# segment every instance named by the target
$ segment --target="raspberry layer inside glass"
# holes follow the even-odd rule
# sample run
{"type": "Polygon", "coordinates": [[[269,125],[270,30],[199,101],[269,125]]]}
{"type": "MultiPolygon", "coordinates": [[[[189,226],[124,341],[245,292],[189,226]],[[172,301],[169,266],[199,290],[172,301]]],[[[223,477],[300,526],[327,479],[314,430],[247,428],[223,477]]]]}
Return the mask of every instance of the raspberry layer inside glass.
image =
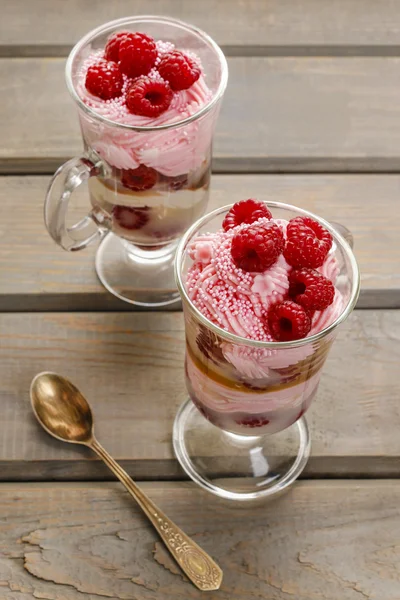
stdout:
{"type": "Polygon", "coordinates": [[[89,187],[93,208],[101,210],[113,232],[122,237],[139,245],[150,247],[163,245],[179,237],[192,223],[204,213],[208,197],[212,138],[215,118],[211,115],[184,125],[162,130],[151,129],[176,123],[193,116],[209,103],[213,95],[206,82],[206,76],[200,59],[190,51],[175,47],[172,43],[153,39],[145,33],[122,31],[111,35],[104,48],[92,51],[81,64],[76,83],[77,92],[85,104],[97,114],[118,125],[149,128],[148,130],[136,131],[97,121],[83,112],[80,117],[86,149],[95,151],[103,160],[106,167],[100,175],[90,178],[89,187]]]}
{"type": "MultiPolygon", "coordinates": [[[[340,270],[329,232],[316,221],[305,217],[298,217],[289,221],[273,217],[264,203],[250,199],[235,204],[224,219],[222,228],[218,232],[201,234],[189,243],[187,252],[191,260],[186,279],[187,293],[194,306],[210,321],[224,330],[243,338],[265,342],[297,341],[322,331],[339,317],[345,306],[343,295],[335,285],[340,270]]],[[[288,348],[275,347],[257,348],[241,343],[227,341],[186,311],[187,352],[186,359],[187,386],[192,400],[205,416],[218,427],[237,433],[254,435],[282,430],[294,423],[308,408],[317,390],[321,369],[333,340],[333,332],[320,340],[288,348]]]]}

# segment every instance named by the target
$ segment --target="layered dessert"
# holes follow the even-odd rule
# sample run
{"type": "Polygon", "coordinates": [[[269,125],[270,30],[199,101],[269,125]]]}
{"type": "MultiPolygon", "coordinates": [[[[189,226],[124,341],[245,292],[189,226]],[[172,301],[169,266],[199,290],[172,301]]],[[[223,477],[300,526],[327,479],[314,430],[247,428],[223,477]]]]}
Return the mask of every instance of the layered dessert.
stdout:
{"type": "Polygon", "coordinates": [[[250,199],[235,204],[225,216],[221,229],[212,233],[204,233],[191,240],[186,250],[189,264],[186,275],[186,289],[190,301],[209,322],[242,339],[230,339],[200,320],[190,309],[185,310],[187,346],[185,369],[189,394],[195,405],[214,424],[233,433],[252,435],[276,432],[287,428],[304,414],[316,393],[323,365],[333,340],[333,332],[307,343],[308,338],[329,327],[341,314],[346,306],[342,292],[335,285],[340,271],[330,232],[318,222],[308,217],[297,217],[288,221],[273,216],[265,203],[250,199]],[[278,342],[292,342],[283,346],[278,342]]]}
{"type": "Polygon", "coordinates": [[[101,211],[102,219],[114,233],[136,244],[146,247],[161,246],[179,237],[206,210],[210,173],[211,147],[215,116],[212,112],[197,119],[196,114],[211,101],[213,95],[207,84],[200,58],[188,50],[176,48],[172,43],[154,39],[143,33],[122,31],[112,34],[104,48],[93,50],[83,61],[77,74],[76,89],[81,99],[100,119],[83,112],[80,117],[83,136],[87,152],[94,150],[102,159],[102,165],[97,174],[89,179],[91,201],[95,211],[101,211]]]}

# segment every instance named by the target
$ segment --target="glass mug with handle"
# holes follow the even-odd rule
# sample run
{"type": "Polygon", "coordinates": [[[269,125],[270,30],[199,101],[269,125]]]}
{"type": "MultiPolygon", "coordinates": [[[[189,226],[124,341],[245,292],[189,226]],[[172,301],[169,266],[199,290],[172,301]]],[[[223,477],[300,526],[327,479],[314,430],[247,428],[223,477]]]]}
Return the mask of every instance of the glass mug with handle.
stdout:
{"type": "MultiPolygon", "coordinates": [[[[217,247],[211,246],[213,233],[221,230],[222,223],[231,206],[220,208],[203,217],[189,229],[179,244],[175,266],[177,283],[183,302],[186,344],[185,371],[189,397],[180,408],[174,422],[173,439],[175,454],[186,473],[203,488],[227,500],[244,501],[270,498],[289,487],[304,469],[310,453],[310,439],[305,414],[316,395],[323,366],[340,326],[353,310],[359,294],[359,270],[351,248],[352,236],[344,226],[330,224],[305,210],[281,203],[265,202],[273,218],[286,222],[297,217],[311,217],[330,232],[333,243],[320,272],[334,284],[336,289],[333,303],[323,311],[315,311],[308,337],[291,341],[263,341],[247,338],[218,326],[204,315],[195,304],[200,300],[210,313],[220,314],[219,298],[224,302],[223,285],[217,298],[213,295],[214,285],[220,286],[219,279],[229,284],[237,278],[237,274],[231,274],[225,259],[223,242],[217,247]]],[[[223,314],[230,323],[229,328],[239,332],[243,328],[246,317],[241,308],[229,305],[229,311],[223,314]]],[[[243,294],[255,293],[238,280],[243,294]]],[[[265,286],[273,290],[271,273],[265,286]]],[[[280,265],[276,276],[285,268],[280,265]]]]}
{"type": "MultiPolygon", "coordinates": [[[[191,224],[204,214],[208,202],[213,135],[228,76],[227,63],[219,47],[208,35],[196,28],[174,19],[165,17],[131,17],[110,22],[92,31],[79,41],[71,52],[66,65],[66,80],[69,91],[77,107],[85,152],[61,166],[52,178],[45,201],[45,224],[52,238],[65,250],[77,251],[104,236],[96,255],[96,271],[103,285],[116,296],[131,303],[150,307],[167,305],[180,299],[173,276],[173,264],[178,240],[191,224]],[[103,101],[89,93],[85,87],[85,69],[101,56],[109,38],[118,32],[141,32],[156,40],[157,51],[161,57],[174,48],[183,51],[195,61],[201,61],[202,73],[192,87],[174,93],[169,109],[154,118],[130,115],[121,99],[103,101]],[[86,217],[71,227],[66,224],[69,201],[74,190],[86,181],[88,185],[91,209],[86,217]]],[[[133,82],[124,76],[125,87],[133,82]]]]}

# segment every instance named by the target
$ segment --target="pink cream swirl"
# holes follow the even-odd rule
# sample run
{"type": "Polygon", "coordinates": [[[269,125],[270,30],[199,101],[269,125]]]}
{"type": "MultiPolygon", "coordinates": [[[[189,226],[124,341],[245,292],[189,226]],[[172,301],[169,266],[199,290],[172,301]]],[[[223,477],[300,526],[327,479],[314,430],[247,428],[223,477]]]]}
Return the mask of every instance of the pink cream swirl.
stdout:
{"type": "MultiPolygon", "coordinates": [[[[85,140],[105,161],[117,168],[126,169],[135,169],[141,164],[154,168],[166,176],[176,176],[187,173],[199,167],[206,158],[211,144],[217,112],[215,108],[202,118],[184,126],[161,131],[137,132],[101,123],[90,117],[82,114],[80,115],[82,129],[85,140]]],[[[85,87],[86,70],[97,61],[100,56],[99,52],[95,52],[86,59],[78,75],[77,91],[83,102],[98,114],[116,123],[134,126],[156,127],[177,122],[194,115],[212,99],[212,93],[206,83],[203,75],[187,90],[176,92],[168,109],[160,115],[154,118],[136,115],[129,112],[125,104],[124,93],[131,82],[124,74],[123,94],[118,98],[105,101],[91,94],[85,87]]],[[[160,78],[158,71],[154,70],[148,75],[153,78],[160,78]]]]}
{"type": "Polygon", "coordinates": [[[325,260],[322,266],[317,269],[322,275],[328,279],[335,285],[337,279],[340,272],[340,268],[336,257],[333,251],[331,250],[325,260]]]}
{"type": "Polygon", "coordinates": [[[312,321],[311,329],[308,335],[310,336],[318,333],[332,324],[342,313],[345,307],[345,302],[342,293],[336,288],[334,299],[332,304],[322,311],[315,311],[312,321]]]}
{"type": "Polygon", "coordinates": [[[254,348],[226,342],[222,344],[222,352],[226,360],[234,366],[241,375],[247,378],[257,380],[267,380],[276,377],[273,369],[284,369],[297,364],[312,355],[316,351],[312,344],[308,344],[298,347],[281,349],[263,348],[254,348]]]}
{"type": "Polygon", "coordinates": [[[297,364],[301,361],[312,355],[315,350],[311,344],[294,348],[289,348],[277,350],[270,348],[254,348],[226,342],[221,345],[222,352],[226,360],[234,366],[239,373],[247,379],[256,380],[262,380],[267,383],[277,377],[273,369],[283,369],[297,364]]]}

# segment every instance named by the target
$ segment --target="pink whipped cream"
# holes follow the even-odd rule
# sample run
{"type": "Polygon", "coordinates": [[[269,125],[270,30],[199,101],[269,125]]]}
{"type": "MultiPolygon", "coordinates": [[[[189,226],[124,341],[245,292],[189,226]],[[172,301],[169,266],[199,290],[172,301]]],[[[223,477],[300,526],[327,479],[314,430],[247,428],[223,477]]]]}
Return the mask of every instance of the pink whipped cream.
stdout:
{"type": "MultiPolygon", "coordinates": [[[[210,147],[216,115],[209,113],[206,117],[192,122],[185,126],[158,131],[138,132],[97,123],[94,119],[81,115],[81,123],[84,137],[86,141],[103,159],[116,168],[127,169],[135,169],[141,164],[154,168],[165,176],[178,176],[198,168],[207,157],[210,147]]],[[[86,70],[97,61],[103,51],[95,51],[83,63],[79,72],[76,88],[81,100],[98,114],[118,124],[146,127],[156,127],[181,121],[196,114],[211,100],[213,95],[206,83],[204,73],[189,89],[176,92],[168,109],[155,118],[136,115],[129,112],[123,100],[123,96],[110,100],[103,100],[91,94],[85,87],[86,70]]],[[[173,47],[171,43],[157,42],[159,54],[170,51],[173,47]]],[[[154,68],[148,75],[154,78],[161,77],[154,68]]],[[[130,80],[123,74],[125,90],[130,80]]]]}
{"type": "Polygon", "coordinates": [[[284,429],[292,424],[308,407],[317,390],[320,378],[320,371],[308,379],[292,387],[273,390],[267,388],[259,392],[245,391],[225,386],[204,375],[198,368],[188,354],[186,360],[187,375],[191,392],[198,403],[213,422],[218,425],[229,430],[235,430],[235,424],[250,415],[254,418],[261,417],[268,420],[265,430],[271,433],[284,429]]]}
{"type": "Polygon", "coordinates": [[[204,375],[197,367],[190,357],[191,356],[187,356],[187,373],[195,392],[206,406],[215,410],[227,412],[234,410],[238,411],[249,412],[253,414],[269,411],[277,410],[289,403],[300,406],[305,396],[311,393],[318,384],[320,377],[320,371],[310,378],[297,385],[274,391],[268,390],[256,392],[246,392],[222,385],[210,378],[207,378],[207,383],[204,382],[204,375]]]}
{"type": "MultiPolygon", "coordinates": [[[[215,233],[201,235],[191,242],[188,251],[190,258],[194,261],[188,272],[186,284],[189,298],[202,314],[212,322],[233,334],[250,339],[268,342],[274,340],[265,327],[265,316],[272,304],[284,301],[289,287],[288,276],[292,268],[281,254],[278,259],[269,269],[262,273],[254,273],[246,272],[236,266],[232,258],[230,249],[233,235],[239,230],[235,228],[225,232],[221,230],[215,233]]],[[[344,301],[341,293],[336,289],[333,303],[323,311],[316,311],[313,317],[310,336],[327,327],[340,315],[344,307],[344,301]]],[[[339,271],[337,260],[331,250],[323,264],[318,270],[335,284],[339,271]]],[[[285,236],[288,222],[282,219],[271,219],[279,225],[285,236]]],[[[300,347],[293,357],[293,363],[297,362],[299,353],[305,353],[300,347]]],[[[270,222],[267,218],[262,218],[257,222],[261,225],[270,222]]]]}

